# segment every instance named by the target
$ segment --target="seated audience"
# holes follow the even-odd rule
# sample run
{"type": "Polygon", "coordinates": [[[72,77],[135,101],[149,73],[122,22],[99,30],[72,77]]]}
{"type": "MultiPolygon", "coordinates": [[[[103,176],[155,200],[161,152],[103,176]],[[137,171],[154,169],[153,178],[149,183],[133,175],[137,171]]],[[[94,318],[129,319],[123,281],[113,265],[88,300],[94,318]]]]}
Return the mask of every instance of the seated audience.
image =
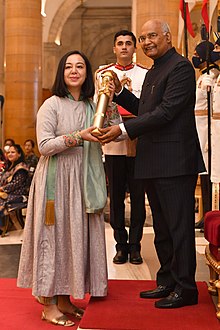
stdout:
{"type": "Polygon", "coordinates": [[[7,167],[1,177],[0,182],[0,234],[4,227],[4,218],[7,213],[7,205],[10,201],[10,203],[21,203],[27,199],[27,194],[29,181],[28,178],[29,174],[28,173],[28,166],[25,164],[23,151],[20,145],[16,144],[9,147],[8,156],[8,162],[7,167]]]}
{"type": "Polygon", "coordinates": [[[25,161],[29,169],[29,172],[31,176],[32,177],[36,168],[39,158],[37,156],[34,151],[35,144],[33,140],[29,139],[25,141],[24,144],[25,161]]]}
{"type": "Polygon", "coordinates": [[[9,138],[7,139],[5,139],[4,144],[3,151],[4,149],[4,156],[6,160],[6,164],[8,159],[7,155],[9,150],[9,147],[15,144],[15,141],[13,139],[9,138]]]}
{"type": "Polygon", "coordinates": [[[9,147],[13,145],[15,145],[15,141],[13,139],[9,138],[7,139],[5,139],[4,144],[4,151],[7,152],[9,151],[9,147]]]}

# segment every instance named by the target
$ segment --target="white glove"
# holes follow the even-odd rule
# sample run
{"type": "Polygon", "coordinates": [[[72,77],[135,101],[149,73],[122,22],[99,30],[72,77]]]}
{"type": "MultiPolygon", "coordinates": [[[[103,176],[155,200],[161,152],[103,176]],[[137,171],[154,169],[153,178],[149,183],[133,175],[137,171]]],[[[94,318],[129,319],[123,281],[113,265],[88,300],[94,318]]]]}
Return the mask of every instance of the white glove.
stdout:
{"type": "Polygon", "coordinates": [[[201,85],[202,90],[206,90],[208,86],[212,87],[214,85],[215,79],[214,81],[215,76],[212,72],[209,74],[204,74],[201,85]]]}

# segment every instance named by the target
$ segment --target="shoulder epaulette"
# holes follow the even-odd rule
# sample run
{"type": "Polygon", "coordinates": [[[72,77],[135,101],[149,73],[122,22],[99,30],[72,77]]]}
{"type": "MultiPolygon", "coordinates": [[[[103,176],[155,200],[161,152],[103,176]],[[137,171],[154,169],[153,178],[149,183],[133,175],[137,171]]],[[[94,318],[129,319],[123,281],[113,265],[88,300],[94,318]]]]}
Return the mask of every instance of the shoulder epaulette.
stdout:
{"type": "Polygon", "coordinates": [[[137,66],[147,70],[148,70],[150,69],[145,66],[139,63],[136,63],[137,66]]]}
{"type": "Polygon", "coordinates": [[[98,68],[95,72],[95,74],[96,74],[102,71],[103,70],[105,70],[110,67],[114,65],[114,63],[110,63],[112,64],[104,65],[98,68]]]}

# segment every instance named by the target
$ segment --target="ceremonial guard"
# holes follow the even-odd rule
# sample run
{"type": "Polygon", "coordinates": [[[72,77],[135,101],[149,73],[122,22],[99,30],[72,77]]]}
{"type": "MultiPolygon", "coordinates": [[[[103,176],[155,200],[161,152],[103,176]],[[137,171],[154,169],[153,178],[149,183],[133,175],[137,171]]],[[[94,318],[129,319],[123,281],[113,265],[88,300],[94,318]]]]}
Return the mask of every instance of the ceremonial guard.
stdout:
{"type": "MultiPolygon", "coordinates": [[[[218,67],[212,60],[209,64],[209,72],[207,72],[207,50],[208,48],[209,59],[214,46],[211,42],[203,41],[196,46],[194,56],[192,57],[192,61],[195,68],[200,70],[200,75],[197,81],[196,94],[195,114],[197,130],[199,136],[200,144],[206,168],[206,172],[200,174],[202,194],[203,210],[203,215],[204,217],[205,213],[211,209],[210,202],[209,183],[210,177],[208,173],[208,107],[208,92],[210,92],[210,97],[212,101],[213,93],[213,85],[217,78],[219,73],[218,67]],[[207,86],[210,86],[210,90],[207,89],[207,86]]],[[[204,224],[204,220],[203,217],[196,223],[196,228],[203,228],[204,224]]]]}
{"type": "MultiPolygon", "coordinates": [[[[103,146],[103,152],[105,156],[105,163],[109,189],[110,199],[110,223],[114,231],[114,237],[116,241],[116,254],[113,260],[114,263],[119,264],[125,263],[130,255],[129,261],[134,264],[138,264],[142,263],[142,258],[140,252],[140,242],[142,238],[144,221],[146,217],[145,204],[145,193],[143,183],[139,180],[134,180],[134,163],[136,151],[136,141],[127,140],[112,142],[103,146]],[[125,199],[127,188],[130,193],[131,210],[129,236],[125,227],[125,199]]],[[[146,68],[138,64],[133,63],[132,59],[136,49],[136,39],[133,33],[127,30],[123,30],[116,33],[114,37],[114,45],[113,50],[116,56],[116,64],[111,64],[101,67],[97,70],[95,75],[96,85],[96,96],[102,80],[102,73],[107,70],[112,70],[116,72],[123,85],[139,98],[142,86],[147,70],[146,68]]],[[[133,115],[118,105],[118,109],[124,121],[133,117],[133,115]]]]}
{"type": "MultiPolygon", "coordinates": [[[[211,171],[212,193],[212,210],[219,210],[219,194],[220,172],[220,143],[219,145],[220,137],[220,75],[218,75],[217,79],[213,79],[210,83],[208,80],[204,82],[207,86],[213,86],[213,102],[211,122],[211,171]]],[[[220,64],[220,37],[218,37],[215,43],[215,47],[211,54],[211,61],[219,66],[220,64]]]]}

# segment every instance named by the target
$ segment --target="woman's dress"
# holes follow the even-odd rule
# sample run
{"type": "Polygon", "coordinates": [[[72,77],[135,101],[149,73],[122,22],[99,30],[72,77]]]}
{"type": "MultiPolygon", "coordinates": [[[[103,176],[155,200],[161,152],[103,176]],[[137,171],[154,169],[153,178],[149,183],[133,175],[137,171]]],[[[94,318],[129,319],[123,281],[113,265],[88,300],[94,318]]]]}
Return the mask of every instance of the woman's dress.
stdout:
{"type": "Polygon", "coordinates": [[[75,101],[68,98],[61,98],[53,96],[44,102],[38,113],[37,124],[37,135],[39,148],[41,155],[31,185],[24,233],[24,237],[22,249],[17,283],[19,287],[32,287],[32,295],[39,296],[71,295],[77,299],[83,299],[85,294],[89,292],[93,296],[105,296],[107,292],[107,275],[104,218],[103,214],[86,214],[85,209],[83,191],[83,147],[66,147],[63,136],[77,130],[83,129],[86,115],[85,103],[81,101],[75,101]],[[56,154],[55,195],[55,225],[45,225],[46,183],[49,158],[56,154]]]}

